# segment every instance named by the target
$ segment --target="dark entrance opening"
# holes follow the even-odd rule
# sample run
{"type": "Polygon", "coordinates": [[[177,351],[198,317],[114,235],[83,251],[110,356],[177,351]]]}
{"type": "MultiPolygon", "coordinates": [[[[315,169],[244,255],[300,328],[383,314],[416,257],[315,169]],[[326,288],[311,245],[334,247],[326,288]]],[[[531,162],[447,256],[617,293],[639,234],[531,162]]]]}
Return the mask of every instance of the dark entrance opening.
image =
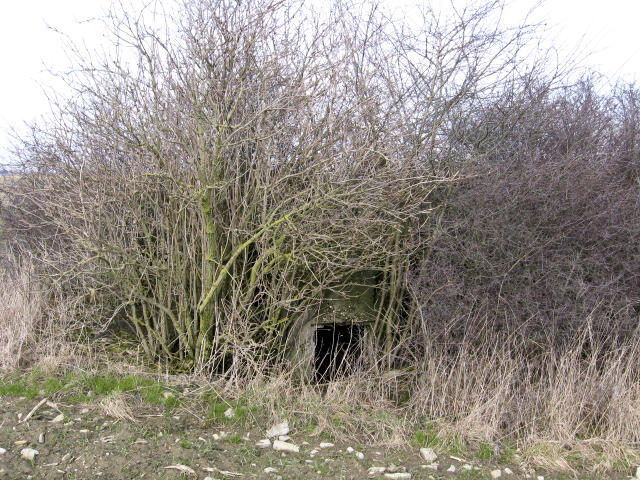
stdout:
{"type": "Polygon", "coordinates": [[[351,373],[361,353],[361,340],[363,332],[363,327],[359,325],[347,325],[331,324],[333,325],[320,326],[316,328],[315,341],[315,369],[314,380],[316,384],[329,382],[340,376],[347,375],[351,373]]]}

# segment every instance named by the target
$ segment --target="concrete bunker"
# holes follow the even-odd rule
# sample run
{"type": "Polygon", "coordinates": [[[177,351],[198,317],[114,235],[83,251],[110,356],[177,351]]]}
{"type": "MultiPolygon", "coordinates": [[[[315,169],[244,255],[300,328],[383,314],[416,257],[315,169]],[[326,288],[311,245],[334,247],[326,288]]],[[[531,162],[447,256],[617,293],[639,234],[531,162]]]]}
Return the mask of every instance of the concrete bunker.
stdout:
{"type": "Polygon", "coordinates": [[[324,383],[352,373],[364,350],[364,345],[372,336],[377,312],[378,290],[378,272],[365,271],[352,274],[343,282],[326,292],[320,304],[299,316],[289,334],[289,357],[304,382],[324,383]]]}

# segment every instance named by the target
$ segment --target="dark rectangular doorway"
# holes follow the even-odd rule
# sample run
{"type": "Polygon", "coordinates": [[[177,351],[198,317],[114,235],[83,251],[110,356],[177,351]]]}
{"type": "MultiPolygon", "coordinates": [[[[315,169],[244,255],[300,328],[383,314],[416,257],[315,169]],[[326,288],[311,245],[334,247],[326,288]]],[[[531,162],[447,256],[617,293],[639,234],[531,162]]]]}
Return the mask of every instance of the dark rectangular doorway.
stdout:
{"type": "Polygon", "coordinates": [[[315,369],[314,380],[316,384],[327,383],[341,376],[349,375],[353,370],[362,350],[361,342],[363,331],[363,326],[357,325],[346,325],[332,324],[332,325],[317,326],[315,336],[315,369]]]}

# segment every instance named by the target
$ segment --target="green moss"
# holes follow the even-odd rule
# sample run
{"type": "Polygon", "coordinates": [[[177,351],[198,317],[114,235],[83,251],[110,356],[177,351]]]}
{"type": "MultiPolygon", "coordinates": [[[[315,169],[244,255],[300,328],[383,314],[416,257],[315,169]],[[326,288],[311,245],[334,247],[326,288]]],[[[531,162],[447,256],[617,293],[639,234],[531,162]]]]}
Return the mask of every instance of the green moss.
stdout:
{"type": "Polygon", "coordinates": [[[319,322],[323,319],[332,320],[370,321],[375,319],[377,292],[376,286],[377,282],[376,272],[357,272],[353,274],[340,285],[336,286],[335,289],[327,294],[319,312],[319,322]]]}

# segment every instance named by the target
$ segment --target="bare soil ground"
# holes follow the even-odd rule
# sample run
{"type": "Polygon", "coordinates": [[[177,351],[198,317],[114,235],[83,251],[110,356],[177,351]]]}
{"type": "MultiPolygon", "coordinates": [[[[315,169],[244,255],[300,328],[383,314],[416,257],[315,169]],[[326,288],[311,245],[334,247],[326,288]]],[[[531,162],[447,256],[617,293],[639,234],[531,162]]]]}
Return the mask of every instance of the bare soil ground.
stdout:
{"type": "Polygon", "coordinates": [[[491,479],[492,470],[501,469],[501,478],[535,478],[541,474],[545,479],[576,478],[629,478],[625,471],[605,475],[571,474],[525,471],[519,465],[510,465],[511,475],[504,472],[507,466],[441,454],[438,459],[438,470],[425,467],[417,446],[392,449],[335,441],[334,447],[320,448],[320,443],[331,441],[325,434],[318,435],[292,424],[289,442],[300,446],[300,453],[285,453],[256,446],[271,425],[249,413],[241,421],[227,418],[208,420],[206,414],[183,407],[167,411],[166,407],[138,401],[134,395],[125,394],[106,397],[95,396],[90,401],[75,403],[61,395],[44,404],[41,395],[30,398],[7,395],[0,396],[0,447],[7,451],[0,454],[0,479],[66,479],[203,478],[315,479],[319,478],[352,479],[372,478],[369,474],[370,467],[388,467],[387,473],[410,473],[412,479],[491,479]],[[32,462],[20,454],[26,447],[39,451],[32,462]],[[456,472],[447,471],[453,465],[456,472]]]}

